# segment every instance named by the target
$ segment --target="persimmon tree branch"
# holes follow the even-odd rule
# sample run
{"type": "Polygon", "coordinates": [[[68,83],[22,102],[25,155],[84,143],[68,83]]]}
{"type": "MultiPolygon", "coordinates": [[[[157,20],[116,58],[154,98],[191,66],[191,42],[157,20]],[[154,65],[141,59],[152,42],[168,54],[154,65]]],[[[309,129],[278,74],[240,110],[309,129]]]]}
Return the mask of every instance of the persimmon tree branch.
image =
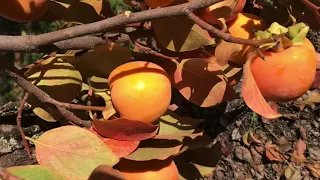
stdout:
{"type": "Polygon", "coordinates": [[[275,42],[275,41],[278,36],[266,39],[258,40],[245,39],[232,36],[231,34],[223,32],[223,31],[218,29],[202,20],[191,11],[187,9],[186,12],[189,18],[192,20],[201,27],[206,30],[210,32],[228,42],[236,43],[241,44],[250,45],[256,47],[258,47],[263,44],[268,43],[275,42]]]}
{"type": "Polygon", "coordinates": [[[8,172],[5,168],[1,167],[0,168],[0,179],[7,180],[24,180],[22,179],[17,177],[8,172]]]}
{"type": "Polygon", "coordinates": [[[4,35],[0,36],[0,51],[6,51],[10,50],[17,51],[30,51],[37,50],[42,47],[50,45],[57,42],[82,36],[98,33],[105,32],[109,29],[130,23],[134,23],[167,17],[179,15],[186,15],[187,10],[192,12],[197,9],[204,8],[219,2],[223,0],[197,0],[177,5],[147,10],[139,12],[133,13],[125,13],[99,21],[91,23],[76,26],[52,32],[42,34],[38,35],[18,36],[6,36],[4,35]]]}
{"type": "Polygon", "coordinates": [[[58,109],[62,116],[63,116],[68,120],[73,123],[77,125],[82,126],[89,128],[91,126],[91,122],[82,120],[76,116],[71,112],[65,108],[60,105],[62,104],[53,99],[46,93],[37,87],[20,75],[20,71],[13,66],[9,66],[4,69],[5,72],[16,81],[16,83],[26,91],[31,94],[35,95],[40,101],[44,103],[48,103],[52,104],[58,109]]]}
{"type": "Polygon", "coordinates": [[[309,8],[312,13],[313,13],[316,18],[318,22],[319,24],[320,22],[320,7],[317,6],[311,2],[309,1],[311,0],[300,0],[305,6],[309,8]]]}

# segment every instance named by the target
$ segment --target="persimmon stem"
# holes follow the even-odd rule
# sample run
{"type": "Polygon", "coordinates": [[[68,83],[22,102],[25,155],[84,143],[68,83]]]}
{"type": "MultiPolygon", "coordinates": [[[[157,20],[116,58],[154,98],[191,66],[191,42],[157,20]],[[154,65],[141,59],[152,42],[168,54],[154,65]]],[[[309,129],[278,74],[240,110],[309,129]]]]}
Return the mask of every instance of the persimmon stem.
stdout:
{"type": "Polygon", "coordinates": [[[27,99],[29,95],[29,94],[30,93],[26,92],[23,98],[20,103],[20,107],[19,105],[16,121],[17,123],[17,127],[19,131],[23,141],[23,143],[25,147],[27,152],[30,159],[32,159],[31,152],[31,150],[27,141],[26,141],[24,132],[21,126],[22,111],[27,99]]]}

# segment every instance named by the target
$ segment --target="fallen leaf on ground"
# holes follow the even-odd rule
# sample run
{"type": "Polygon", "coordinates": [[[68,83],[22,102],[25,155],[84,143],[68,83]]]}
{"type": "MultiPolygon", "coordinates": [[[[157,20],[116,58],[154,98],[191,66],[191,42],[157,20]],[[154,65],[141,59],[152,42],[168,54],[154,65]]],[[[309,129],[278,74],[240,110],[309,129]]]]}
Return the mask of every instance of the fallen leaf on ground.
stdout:
{"type": "Polygon", "coordinates": [[[315,161],[320,161],[320,149],[318,148],[312,147],[314,148],[311,148],[308,150],[310,158],[311,159],[315,161]]]}
{"type": "Polygon", "coordinates": [[[313,176],[317,178],[320,178],[320,163],[318,162],[319,163],[315,163],[307,166],[307,167],[310,171],[313,176]]]}
{"type": "Polygon", "coordinates": [[[262,162],[261,159],[262,161],[262,156],[254,149],[256,148],[251,147],[250,149],[252,156],[254,164],[258,165],[262,163],[262,162]]]}
{"type": "Polygon", "coordinates": [[[269,142],[271,141],[267,142],[265,146],[266,150],[266,154],[267,158],[271,161],[276,161],[283,162],[284,160],[284,159],[280,153],[279,152],[279,147],[271,142],[269,142]]]}
{"type": "Polygon", "coordinates": [[[302,126],[299,127],[300,134],[303,140],[306,140],[307,138],[307,133],[306,129],[302,126]]]}
{"type": "Polygon", "coordinates": [[[308,160],[306,158],[304,155],[306,149],[306,145],[304,141],[300,139],[299,139],[294,146],[294,151],[291,155],[291,161],[295,162],[298,165],[300,165],[308,160]]]}
{"type": "MultiPolygon", "coordinates": [[[[270,107],[274,110],[274,112],[278,113],[278,106],[275,102],[271,101],[268,102],[268,103],[270,107]]],[[[266,124],[270,124],[270,123],[272,119],[264,117],[265,116],[261,116],[261,118],[262,122],[266,124]]]]}
{"type": "MultiPolygon", "coordinates": [[[[25,180],[40,180],[44,179],[49,180],[67,180],[67,178],[63,176],[58,173],[53,169],[45,166],[37,165],[27,165],[25,166],[15,166],[7,168],[6,170],[10,173],[16,176],[25,180]]],[[[10,179],[15,180],[12,178],[7,178],[10,179]]]]}
{"type": "Polygon", "coordinates": [[[311,91],[311,92],[306,99],[302,100],[297,100],[295,103],[296,106],[301,107],[301,106],[303,107],[307,105],[312,108],[314,108],[316,103],[320,103],[320,96],[319,92],[315,91],[311,91]]]}
{"type": "Polygon", "coordinates": [[[232,140],[240,140],[241,138],[241,134],[239,128],[235,128],[232,132],[231,136],[232,140]]]}
{"type": "Polygon", "coordinates": [[[276,142],[277,145],[279,145],[280,150],[286,152],[292,149],[290,144],[289,143],[288,139],[286,137],[282,136],[278,138],[276,142]]]}
{"type": "Polygon", "coordinates": [[[250,131],[249,135],[251,143],[252,142],[258,144],[262,144],[262,142],[255,136],[254,135],[251,131],[250,131]]]}
{"type": "Polygon", "coordinates": [[[243,142],[245,145],[250,146],[250,144],[248,140],[249,136],[249,132],[247,131],[242,137],[243,142]]]}
{"type": "Polygon", "coordinates": [[[290,163],[285,170],[285,176],[287,180],[301,180],[302,178],[301,173],[302,172],[292,166],[290,163]]]}
{"type": "Polygon", "coordinates": [[[241,160],[243,160],[250,163],[252,162],[252,157],[250,151],[246,148],[242,146],[238,146],[237,148],[236,146],[235,153],[236,157],[241,160]]]}

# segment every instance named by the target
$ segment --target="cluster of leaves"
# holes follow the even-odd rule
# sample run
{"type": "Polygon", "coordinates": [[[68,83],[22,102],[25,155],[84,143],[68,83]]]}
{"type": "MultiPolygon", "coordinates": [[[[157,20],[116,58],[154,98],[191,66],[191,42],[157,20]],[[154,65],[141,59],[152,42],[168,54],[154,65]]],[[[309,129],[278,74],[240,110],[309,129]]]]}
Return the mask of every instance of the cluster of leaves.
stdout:
{"type": "MultiPolygon", "coordinates": [[[[122,158],[134,161],[164,160],[170,158],[175,159],[181,179],[193,179],[209,175],[213,172],[216,163],[221,156],[219,144],[193,149],[198,143],[209,144],[214,141],[197,127],[203,120],[180,116],[170,109],[160,117],[157,124],[151,124],[119,117],[113,108],[107,78],[111,71],[122,64],[134,60],[143,60],[153,62],[163,67],[169,75],[173,88],[178,89],[185,99],[200,107],[210,107],[238,97],[232,87],[239,81],[244,68],[243,97],[248,105],[266,118],[273,118],[281,116],[272,109],[261,94],[250,71],[250,61],[243,67],[228,62],[221,65],[215,61],[215,48],[219,39],[215,39],[212,35],[186,16],[176,16],[152,20],[151,25],[147,23],[139,23],[113,29],[114,32],[129,34],[131,39],[124,43],[111,42],[105,45],[101,45],[89,50],[72,50],[65,52],[57,52],[46,55],[35,63],[23,68],[25,77],[33,84],[48,94],[54,99],[61,102],[70,103],[75,99],[88,106],[104,106],[103,112],[87,110],[88,114],[72,110],[80,119],[92,118],[92,127],[88,130],[74,126],[64,126],[46,132],[37,139],[26,138],[36,145],[36,157],[39,165],[29,166],[13,167],[6,169],[13,174],[26,179],[87,179],[97,166],[104,165],[114,167],[122,158]],[[158,56],[146,51],[145,46],[152,46],[151,39],[158,49],[165,56],[158,56]],[[137,38],[133,36],[134,32],[139,32],[147,37],[149,31],[153,36],[146,41],[141,37],[137,38]]],[[[50,13],[56,18],[66,20],[64,28],[68,25],[84,24],[101,20],[127,11],[144,10],[148,7],[141,2],[135,4],[116,0],[105,1],[101,0],[61,1],[52,0],[46,18],[50,13]]],[[[57,109],[46,103],[41,102],[35,95],[30,95],[27,100],[36,115],[46,121],[54,122],[64,119],[57,109]]],[[[232,11],[238,1],[228,0],[223,6],[232,11]]],[[[189,2],[176,0],[162,6],[172,5],[189,2]]]]}

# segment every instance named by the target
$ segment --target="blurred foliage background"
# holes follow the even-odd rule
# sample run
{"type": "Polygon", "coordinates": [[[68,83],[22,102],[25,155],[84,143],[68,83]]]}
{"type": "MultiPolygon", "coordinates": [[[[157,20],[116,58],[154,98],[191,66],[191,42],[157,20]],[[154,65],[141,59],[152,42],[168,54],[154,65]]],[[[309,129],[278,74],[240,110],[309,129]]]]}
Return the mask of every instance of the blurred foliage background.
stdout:
{"type": "MultiPolygon", "coordinates": [[[[47,22],[38,21],[26,23],[20,23],[11,21],[0,16],[0,35],[34,35],[53,31],[58,30],[63,23],[63,21],[59,21],[47,22]]],[[[7,75],[0,71],[0,106],[11,101],[16,101],[21,99],[23,95],[23,90],[7,75]]],[[[34,53],[12,52],[1,52],[4,57],[11,61],[13,61],[17,68],[21,68],[36,61],[36,60],[44,55],[40,53],[34,53]]]]}

